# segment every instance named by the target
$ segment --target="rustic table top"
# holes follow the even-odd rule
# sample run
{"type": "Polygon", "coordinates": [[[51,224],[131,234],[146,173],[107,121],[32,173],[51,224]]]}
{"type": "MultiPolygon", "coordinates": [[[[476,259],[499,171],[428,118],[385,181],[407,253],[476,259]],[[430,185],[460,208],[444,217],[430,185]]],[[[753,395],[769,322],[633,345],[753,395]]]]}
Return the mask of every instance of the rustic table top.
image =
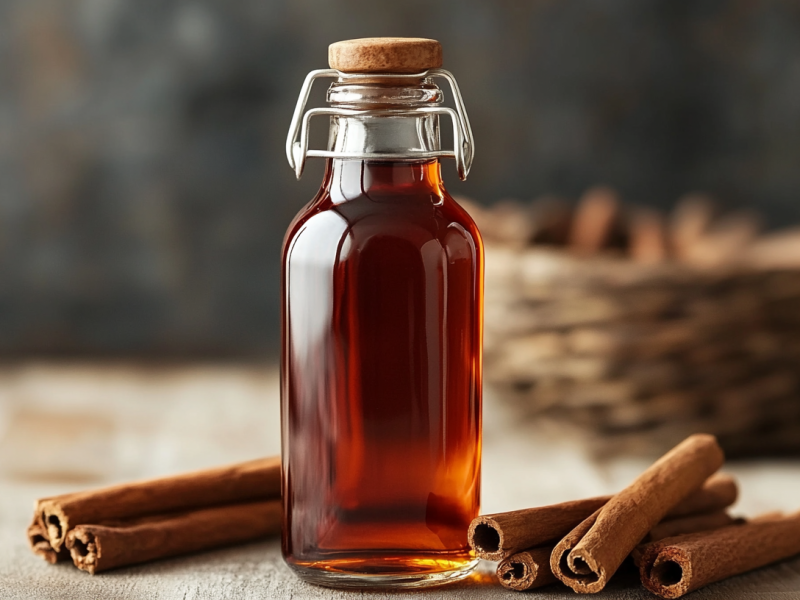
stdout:
{"type": "MultiPolygon", "coordinates": [[[[167,367],[31,364],[0,368],[0,598],[38,598],[215,599],[317,598],[321,599],[386,598],[386,593],[337,591],[308,585],[298,580],[282,562],[277,540],[212,551],[90,576],[67,564],[49,565],[30,553],[24,536],[34,498],[108,483],[190,470],[279,452],[278,381],[274,367],[204,365],[167,367]]],[[[571,439],[560,439],[521,424],[513,410],[487,396],[485,407],[483,480],[483,512],[493,512],[612,492],[626,484],[652,460],[645,456],[603,461],[594,460],[571,439]]],[[[800,509],[800,461],[735,462],[725,468],[739,477],[743,493],[734,511],[747,516],[770,510],[800,509]]],[[[694,600],[721,599],[800,600],[800,557],[701,589],[690,597],[694,600]]],[[[502,589],[495,580],[491,563],[483,563],[476,574],[466,581],[431,590],[392,593],[391,598],[519,598],[518,593],[502,589]]],[[[598,597],[631,600],[655,598],[640,586],[634,573],[620,573],[598,597]]],[[[570,599],[575,595],[565,588],[553,586],[527,594],[527,598],[570,599]]]]}

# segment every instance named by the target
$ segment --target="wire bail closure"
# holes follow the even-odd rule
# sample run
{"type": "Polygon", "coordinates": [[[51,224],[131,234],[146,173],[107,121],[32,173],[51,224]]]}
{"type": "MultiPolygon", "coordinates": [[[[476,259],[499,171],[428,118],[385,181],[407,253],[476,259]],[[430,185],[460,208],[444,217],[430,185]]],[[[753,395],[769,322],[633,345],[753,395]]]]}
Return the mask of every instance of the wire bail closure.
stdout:
{"type": "Polygon", "coordinates": [[[418,151],[413,153],[414,157],[425,158],[454,158],[460,180],[466,180],[473,161],[474,153],[474,142],[471,128],[460,91],[453,75],[444,69],[437,68],[414,74],[374,73],[344,73],[335,69],[322,69],[311,71],[305,78],[293,115],[286,143],[286,153],[289,164],[294,171],[298,180],[301,178],[307,157],[373,159],[409,158],[409,154],[374,153],[348,154],[327,150],[309,149],[309,131],[311,118],[318,115],[339,116],[412,116],[420,114],[435,114],[448,116],[453,123],[454,141],[453,150],[418,151]],[[452,91],[456,109],[444,107],[415,107],[404,109],[369,109],[315,108],[304,112],[314,81],[320,78],[333,78],[350,80],[383,78],[398,79],[420,79],[437,77],[447,80],[452,91]]]}

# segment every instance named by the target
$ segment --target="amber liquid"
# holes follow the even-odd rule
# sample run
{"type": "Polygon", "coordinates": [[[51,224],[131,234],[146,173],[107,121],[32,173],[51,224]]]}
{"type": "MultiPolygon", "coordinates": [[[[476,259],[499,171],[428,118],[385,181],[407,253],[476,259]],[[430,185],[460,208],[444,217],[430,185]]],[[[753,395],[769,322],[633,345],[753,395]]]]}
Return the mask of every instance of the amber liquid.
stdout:
{"type": "Polygon", "coordinates": [[[288,564],[309,580],[325,584],[338,575],[358,577],[380,576],[410,581],[471,568],[475,561],[467,543],[468,524],[478,514],[480,497],[481,412],[482,242],[473,221],[443,189],[438,160],[419,162],[391,162],[329,160],[321,190],[315,199],[297,216],[287,232],[283,252],[282,421],[284,473],[283,553],[288,564]]]}

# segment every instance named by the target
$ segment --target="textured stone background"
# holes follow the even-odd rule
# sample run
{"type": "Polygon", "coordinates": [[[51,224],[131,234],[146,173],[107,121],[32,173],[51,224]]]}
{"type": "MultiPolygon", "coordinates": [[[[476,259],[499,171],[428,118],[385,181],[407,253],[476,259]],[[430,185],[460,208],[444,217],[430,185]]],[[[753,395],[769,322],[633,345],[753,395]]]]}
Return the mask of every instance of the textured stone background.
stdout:
{"type": "Polygon", "coordinates": [[[285,135],[302,78],[311,69],[325,66],[327,44],[338,39],[376,35],[414,35],[438,38],[444,43],[446,65],[459,78],[478,140],[476,162],[468,183],[459,183],[450,164],[445,169],[451,191],[491,202],[508,196],[526,199],[550,191],[574,197],[590,184],[604,181],[620,187],[627,200],[668,207],[680,193],[695,189],[711,190],[725,204],[757,206],[774,226],[800,220],[800,168],[800,4],[794,1],[572,0],[521,2],[513,0],[428,1],[312,0],[0,0],[0,354],[264,355],[277,347],[279,245],[288,220],[316,190],[322,165],[313,164],[297,184],[282,155],[285,135]]]}

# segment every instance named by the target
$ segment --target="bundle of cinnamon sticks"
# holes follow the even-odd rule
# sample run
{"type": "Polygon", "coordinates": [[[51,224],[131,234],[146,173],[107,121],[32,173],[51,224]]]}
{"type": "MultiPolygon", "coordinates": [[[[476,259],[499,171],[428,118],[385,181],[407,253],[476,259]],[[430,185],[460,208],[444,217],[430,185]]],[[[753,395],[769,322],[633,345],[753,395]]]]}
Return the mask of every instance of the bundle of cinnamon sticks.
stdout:
{"type": "Polygon", "coordinates": [[[550,195],[527,202],[505,200],[486,208],[466,198],[457,199],[475,220],[488,244],[519,248],[535,246],[559,247],[583,257],[607,254],[626,256],[638,263],[650,264],[672,262],[705,268],[742,264],[762,268],[797,268],[800,264],[800,230],[795,227],[772,233],[762,234],[762,217],[753,210],[723,212],[710,195],[696,192],[678,198],[674,209],[668,213],[656,208],[625,203],[617,189],[603,185],[588,187],[575,204],[550,195]]]}
{"type": "MultiPolygon", "coordinates": [[[[477,517],[470,525],[467,539],[478,557],[499,562],[497,573],[500,584],[513,590],[526,590],[560,582],[580,593],[598,593],[629,557],[638,567],[644,587],[664,598],[677,598],[706,585],[800,553],[800,511],[789,516],[774,513],[746,521],[729,516],[727,510],[738,498],[738,486],[731,476],[717,473],[725,458],[714,436],[699,433],[682,441],[618,494],[477,517]]],[[[40,499],[36,502],[33,520],[27,532],[32,551],[51,563],[71,559],[77,567],[92,574],[127,565],[262,538],[281,531],[280,458],[276,457],[198,472],[40,499]]]]}
{"type": "Polygon", "coordinates": [[[723,463],[723,453],[713,436],[700,434],[691,436],[662,457],[619,494],[483,516],[472,521],[467,538],[478,557],[499,562],[497,573],[500,583],[509,589],[526,590],[561,582],[579,593],[595,593],[601,591],[627,558],[631,558],[639,569],[644,587],[663,598],[678,598],[689,592],[709,584],[800,553],[800,512],[790,515],[770,514],[746,522],[732,517],[725,511],[736,501],[738,489],[733,477],[716,473],[723,463]]]}
{"type": "Polygon", "coordinates": [[[27,531],[30,548],[49,563],[71,559],[78,568],[92,574],[122,566],[258,539],[281,532],[280,457],[272,457],[213,469],[40,499],[36,501],[32,522],[27,531]]]}

